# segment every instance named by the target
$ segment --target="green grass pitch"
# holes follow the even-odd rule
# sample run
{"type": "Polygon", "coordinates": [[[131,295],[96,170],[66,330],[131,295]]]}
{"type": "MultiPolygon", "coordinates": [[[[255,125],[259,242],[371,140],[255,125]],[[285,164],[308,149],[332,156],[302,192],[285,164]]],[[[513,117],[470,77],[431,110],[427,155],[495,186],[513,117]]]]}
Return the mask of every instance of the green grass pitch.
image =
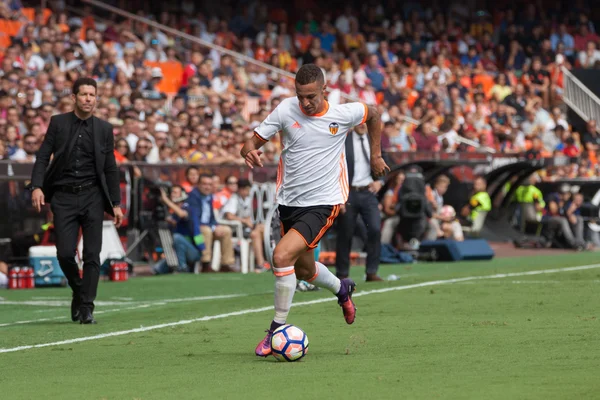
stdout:
{"type": "Polygon", "coordinates": [[[258,359],[252,352],[271,320],[273,277],[269,273],[257,275],[219,274],[135,278],[127,282],[101,282],[95,316],[99,324],[87,327],[69,321],[68,289],[44,289],[0,292],[0,399],[255,399],[268,398],[303,399],[585,399],[600,398],[600,266],[597,252],[523,258],[501,258],[490,262],[446,263],[381,266],[381,275],[398,274],[402,279],[376,284],[362,282],[364,268],[356,267],[351,271],[357,282],[357,321],[348,327],[333,296],[325,290],[296,294],[288,322],[304,329],[310,341],[309,354],[299,363],[278,363],[274,358],[258,359]],[[564,269],[577,266],[591,266],[586,269],[564,269]]]}

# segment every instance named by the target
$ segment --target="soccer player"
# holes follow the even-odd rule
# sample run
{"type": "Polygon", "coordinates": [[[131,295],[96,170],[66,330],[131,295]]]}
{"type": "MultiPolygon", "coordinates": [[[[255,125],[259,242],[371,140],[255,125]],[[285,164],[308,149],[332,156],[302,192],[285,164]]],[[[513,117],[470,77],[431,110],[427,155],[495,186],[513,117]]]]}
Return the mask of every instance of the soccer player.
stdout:
{"type": "Polygon", "coordinates": [[[262,167],[260,147],[280,131],[283,148],[278,168],[277,185],[277,198],[283,234],[273,253],[275,284],[274,306],[275,315],[265,337],[256,348],[255,355],[265,357],[271,354],[270,342],[274,330],[285,324],[293,299],[297,279],[308,281],[314,285],[330,290],[337,298],[347,324],[352,324],[355,319],[356,309],[351,297],[356,285],[350,278],[340,280],[322,264],[315,261],[313,250],[334,221],[347,200],[349,192],[345,156],[345,135],[355,126],[367,123],[371,153],[371,168],[376,176],[383,176],[389,169],[381,155],[381,119],[376,109],[358,102],[339,105],[329,105],[325,98],[326,87],[323,74],[320,68],[313,64],[306,64],[300,68],[295,78],[296,97],[284,99],[255,130],[253,138],[247,141],[240,152],[249,168],[262,167]]]}

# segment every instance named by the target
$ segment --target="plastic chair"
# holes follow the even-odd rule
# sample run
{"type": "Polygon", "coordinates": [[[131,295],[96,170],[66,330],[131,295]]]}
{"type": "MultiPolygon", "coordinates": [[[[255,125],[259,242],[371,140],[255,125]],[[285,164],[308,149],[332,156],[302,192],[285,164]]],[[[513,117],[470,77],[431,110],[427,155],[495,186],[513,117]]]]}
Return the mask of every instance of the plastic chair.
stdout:
{"type": "MultiPolygon", "coordinates": [[[[238,245],[240,250],[240,256],[241,272],[246,275],[249,272],[253,272],[255,268],[255,259],[250,240],[245,238],[243,234],[244,230],[243,225],[240,221],[233,221],[217,218],[217,223],[220,225],[230,226],[233,234],[232,239],[233,243],[238,245]]],[[[218,271],[220,267],[221,255],[221,245],[219,240],[213,240],[213,248],[211,264],[211,268],[216,271],[218,271]]]]}

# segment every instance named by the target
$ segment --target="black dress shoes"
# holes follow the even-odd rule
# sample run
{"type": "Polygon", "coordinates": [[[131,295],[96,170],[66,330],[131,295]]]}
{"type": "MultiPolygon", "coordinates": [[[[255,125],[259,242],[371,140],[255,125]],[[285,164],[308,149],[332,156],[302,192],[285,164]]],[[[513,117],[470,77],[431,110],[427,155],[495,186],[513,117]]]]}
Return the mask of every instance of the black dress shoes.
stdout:
{"type": "Polygon", "coordinates": [[[92,311],[86,308],[81,308],[80,313],[80,324],[95,324],[97,323],[93,316],[92,311]]]}
{"type": "Polygon", "coordinates": [[[75,322],[80,321],[80,314],[81,316],[80,309],[80,303],[79,296],[73,296],[72,302],[71,305],[71,317],[73,322],[75,322]]]}

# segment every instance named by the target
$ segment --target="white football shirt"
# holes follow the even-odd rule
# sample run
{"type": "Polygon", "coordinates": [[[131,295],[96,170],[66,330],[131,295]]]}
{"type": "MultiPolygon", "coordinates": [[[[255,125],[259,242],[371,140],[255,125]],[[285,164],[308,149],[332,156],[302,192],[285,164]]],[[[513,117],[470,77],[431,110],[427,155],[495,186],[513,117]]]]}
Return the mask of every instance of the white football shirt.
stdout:
{"type": "Polygon", "coordinates": [[[345,142],[347,133],[354,127],[365,122],[368,115],[368,109],[366,105],[357,102],[338,105],[327,104],[323,112],[311,116],[304,113],[296,96],[283,100],[269,116],[255,129],[255,133],[260,138],[267,141],[280,131],[283,149],[279,163],[277,177],[277,204],[296,207],[345,204],[349,194],[347,167],[345,157],[345,142]]]}

